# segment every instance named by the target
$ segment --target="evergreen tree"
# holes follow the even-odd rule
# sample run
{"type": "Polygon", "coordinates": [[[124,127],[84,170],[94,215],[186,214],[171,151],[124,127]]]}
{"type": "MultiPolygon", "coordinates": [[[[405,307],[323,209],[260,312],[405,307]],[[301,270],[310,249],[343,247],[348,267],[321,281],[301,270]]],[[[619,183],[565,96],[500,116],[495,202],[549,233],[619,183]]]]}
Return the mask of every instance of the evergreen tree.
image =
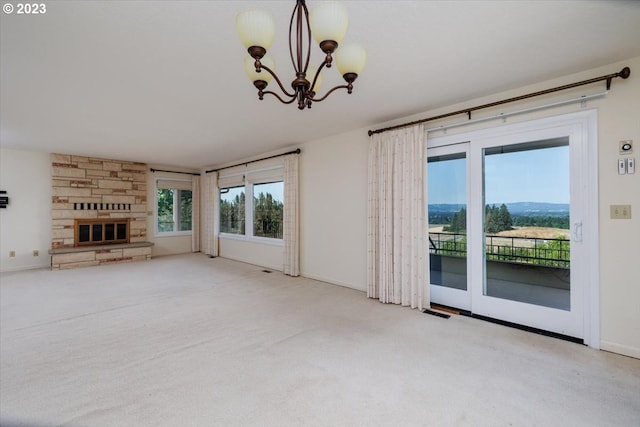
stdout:
{"type": "Polygon", "coordinates": [[[512,217],[511,216],[506,205],[504,203],[499,207],[498,218],[498,222],[500,231],[505,230],[511,230],[513,225],[512,217]]]}

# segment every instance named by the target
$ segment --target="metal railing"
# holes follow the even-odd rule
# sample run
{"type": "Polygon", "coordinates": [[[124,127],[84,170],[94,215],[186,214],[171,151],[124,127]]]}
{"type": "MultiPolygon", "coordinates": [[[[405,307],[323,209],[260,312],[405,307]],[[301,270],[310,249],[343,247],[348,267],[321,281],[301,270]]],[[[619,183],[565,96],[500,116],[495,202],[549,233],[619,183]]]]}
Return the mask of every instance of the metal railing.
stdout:
{"type": "MultiPolygon", "coordinates": [[[[570,241],[566,239],[554,238],[549,239],[501,236],[485,236],[485,256],[487,260],[566,268],[570,268],[570,241]]],[[[467,245],[466,234],[454,233],[433,233],[429,233],[430,253],[435,254],[465,257],[467,253],[467,245]]]]}
{"type": "MultiPolygon", "coordinates": [[[[283,224],[282,220],[258,219],[254,219],[254,223],[253,225],[254,229],[253,236],[258,237],[263,237],[279,239],[283,239],[283,224]]],[[[245,218],[239,219],[221,218],[220,223],[220,232],[225,233],[245,235],[245,218]]]]}

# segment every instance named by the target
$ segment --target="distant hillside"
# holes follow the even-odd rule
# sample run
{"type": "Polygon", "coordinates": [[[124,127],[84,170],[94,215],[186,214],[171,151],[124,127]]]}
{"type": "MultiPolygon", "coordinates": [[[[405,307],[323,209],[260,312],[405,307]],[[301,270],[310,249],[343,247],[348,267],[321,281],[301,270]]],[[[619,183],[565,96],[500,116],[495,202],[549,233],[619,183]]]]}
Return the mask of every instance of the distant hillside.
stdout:
{"type": "Polygon", "coordinates": [[[461,204],[429,204],[428,206],[429,214],[444,214],[451,213],[451,214],[459,212],[465,205],[461,204]]]}
{"type": "MultiPolygon", "coordinates": [[[[506,205],[509,211],[512,216],[564,216],[569,215],[569,204],[559,203],[531,202],[518,202],[514,203],[507,203],[506,205]]],[[[456,213],[466,205],[460,204],[429,204],[429,215],[443,215],[456,213]]],[[[502,203],[496,203],[495,206],[500,206],[502,203]]]]}
{"type": "Polygon", "coordinates": [[[511,215],[524,215],[528,216],[547,215],[560,216],[569,215],[569,204],[559,203],[529,202],[519,202],[515,203],[506,203],[507,207],[511,215]]]}

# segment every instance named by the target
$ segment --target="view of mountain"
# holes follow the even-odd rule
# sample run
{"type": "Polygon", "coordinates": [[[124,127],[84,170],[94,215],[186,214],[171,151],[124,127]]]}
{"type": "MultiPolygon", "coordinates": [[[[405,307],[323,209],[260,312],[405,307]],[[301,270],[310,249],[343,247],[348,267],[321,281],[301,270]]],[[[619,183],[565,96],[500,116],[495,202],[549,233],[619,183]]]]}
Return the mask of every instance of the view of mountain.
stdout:
{"type": "MultiPolygon", "coordinates": [[[[518,202],[514,203],[505,203],[511,215],[538,216],[569,216],[569,204],[561,203],[531,202],[518,202]]],[[[437,214],[452,214],[460,211],[460,209],[465,206],[461,204],[429,204],[428,207],[430,215],[437,214]]],[[[502,203],[496,203],[495,206],[500,206],[502,203]]]]}

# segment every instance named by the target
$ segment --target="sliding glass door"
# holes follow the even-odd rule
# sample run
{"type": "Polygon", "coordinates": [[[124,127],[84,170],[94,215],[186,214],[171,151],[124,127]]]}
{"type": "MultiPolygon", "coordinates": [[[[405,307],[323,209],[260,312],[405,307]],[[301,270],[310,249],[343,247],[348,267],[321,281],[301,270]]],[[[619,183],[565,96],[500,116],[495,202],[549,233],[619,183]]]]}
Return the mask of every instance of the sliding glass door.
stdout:
{"type": "Polygon", "coordinates": [[[428,208],[431,299],[433,303],[469,310],[471,305],[467,274],[468,265],[467,248],[467,215],[468,193],[467,189],[468,165],[467,159],[468,143],[463,143],[428,150],[428,208]]]}
{"type": "Polygon", "coordinates": [[[570,252],[570,178],[569,137],[562,137],[557,139],[483,148],[483,224],[484,282],[483,295],[503,299],[569,311],[571,307],[570,252]]]}
{"type": "Polygon", "coordinates": [[[597,278],[592,264],[597,262],[597,208],[597,188],[593,163],[595,133],[588,116],[570,115],[453,136],[429,139],[428,158],[428,199],[432,302],[468,310],[472,313],[574,337],[591,339],[597,313],[584,311],[595,306],[592,298],[597,298],[597,278]]]}

